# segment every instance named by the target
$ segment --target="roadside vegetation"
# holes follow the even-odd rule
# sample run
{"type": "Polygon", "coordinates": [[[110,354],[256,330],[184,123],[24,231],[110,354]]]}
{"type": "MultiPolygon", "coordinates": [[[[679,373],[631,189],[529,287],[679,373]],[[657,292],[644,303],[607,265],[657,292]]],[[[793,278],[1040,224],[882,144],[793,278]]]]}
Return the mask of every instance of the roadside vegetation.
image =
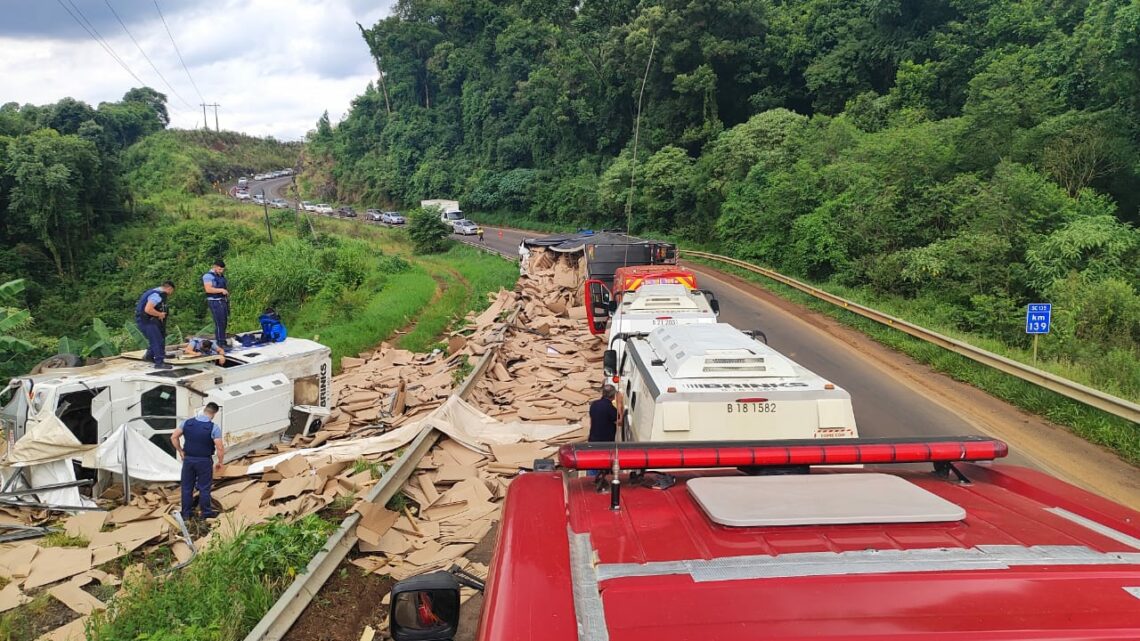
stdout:
{"type": "Polygon", "coordinates": [[[312,181],[334,199],[411,206],[421,198],[456,198],[477,221],[537,228],[622,227],[757,262],[851,296],[881,302],[903,316],[1024,358],[1031,344],[1023,328],[1026,303],[1053,302],[1053,332],[1041,342],[1040,359],[1050,369],[1133,399],[1140,393],[1140,147],[1140,51],[1130,26],[1140,19],[1135,2],[1088,0],[1064,5],[1012,0],[973,4],[940,0],[895,4],[817,0],[718,3],[662,1],[544,5],[541,11],[515,0],[492,5],[411,0],[362,33],[381,70],[384,82],[367,86],[338,125],[322,117],[306,142],[312,181]]]}
{"type": "Polygon", "coordinates": [[[233,641],[244,637],[324,544],[337,525],[317,516],[309,516],[293,523],[276,520],[246,528],[230,539],[217,541],[198,554],[190,565],[169,577],[154,577],[143,574],[125,582],[121,592],[109,603],[107,611],[94,614],[88,625],[88,638],[94,641],[119,641],[127,639],[145,639],[149,641],[233,641]]]}

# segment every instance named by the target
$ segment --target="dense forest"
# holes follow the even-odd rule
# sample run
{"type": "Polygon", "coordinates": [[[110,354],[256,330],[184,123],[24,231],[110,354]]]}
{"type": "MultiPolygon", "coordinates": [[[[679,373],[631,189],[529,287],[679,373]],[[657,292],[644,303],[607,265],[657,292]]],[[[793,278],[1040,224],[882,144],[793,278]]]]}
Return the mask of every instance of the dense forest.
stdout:
{"type": "Polygon", "coordinates": [[[340,199],[407,204],[423,197],[459,197],[466,210],[547,223],[628,226],[638,233],[663,233],[813,279],[922,305],[957,328],[1024,346],[1024,303],[1050,299],[1056,310],[1054,333],[1042,348],[1050,358],[1091,363],[1092,378],[1140,394],[1140,295],[1140,214],[1140,6],[1133,0],[620,0],[399,0],[391,16],[361,31],[379,72],[339,124],[322,117],[308,137],[306,178],[340,199]]]}

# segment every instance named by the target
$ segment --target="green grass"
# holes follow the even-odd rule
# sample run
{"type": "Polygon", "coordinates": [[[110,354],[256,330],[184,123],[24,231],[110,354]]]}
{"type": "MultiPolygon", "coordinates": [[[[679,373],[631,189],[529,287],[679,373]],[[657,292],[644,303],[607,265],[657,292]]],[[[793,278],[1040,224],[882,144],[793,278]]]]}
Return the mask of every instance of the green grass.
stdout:
{"type": "Polygon", "coordinates": [[[87,638],[97,641],[143,640],[152,641],[234,641],[241,638],[250,630],[319,549],[336,526],[316,516],[308,516],[292,525],[276,519],[244,530],[231,539],[216,542],[198,555],[190,566],[166,579],[147,578],[125,583],[122,592],[110,603],[107,611],[92,616],[87,638]]]}
{"type": "MultiPolygon", "coordinates": [[[[1132,464],[1140,464],[1140,430],[1132,423],[983,365],[962,356],[847,311],[749,271],[710,261],[693,260],[757,283],[781,297],[827,315],[866,334],[876,341],[911,357],[955,379],[969,384],[1025,410],[1042,416],[1055,423],[1069,427],[1074,433],[1089,441],[1110,448],[1132,464]]],[[[995,345],[980,345],[993,352],[995,345]]],[[[891,310],[879,310],[894,314],[891,310]]]]}
{"type": "Polygon", "coordinates": [[[468,311],[480,311],[489,305],[487,294],[496,292],[501,288],[511,289],[518,277],[518,268],[513,263],[462,244],[457,243],[448,252],[436,256],[420,257],[419,262],[440,281],[443,290],[441,296],[418,319],[412,330],[398,341],[398,347],[419,352],[428,351],[436,345],[441,335],[447,332],[466,316],[468,311]]]}
{"type": "Polygon", "coordinates": [[[365,459],[358,459],[354,461],[353,470],[353,474],[359,474],[363,472],[368,471],[372,480],[378,480],[387,469],[378,462],[372,461],[365,459]]]}
{"type": "Polygon", "coordinates": [[[41,547],[60,547],[83,548],[89,546],[89,540],[82,536],[74,536],[61,531],[57,531],[50,533],[42,538],[39,543],[41,547]]]}

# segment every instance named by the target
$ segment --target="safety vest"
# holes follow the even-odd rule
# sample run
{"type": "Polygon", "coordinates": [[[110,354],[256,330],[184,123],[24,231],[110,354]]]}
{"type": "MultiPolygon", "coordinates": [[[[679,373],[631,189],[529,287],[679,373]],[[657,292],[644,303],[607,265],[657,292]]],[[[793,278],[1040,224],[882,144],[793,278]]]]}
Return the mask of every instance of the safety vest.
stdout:
{"type": "Polygon", "coordinates": [[[150,289],[143,293],[136,305],[136,321],[148,321],[157,322],[160,320],[145,313],[148,298],[155,293],[159,294],[162,300],[156,307],[157,312],[166,312],[166,305],[167,295],[160,286],[159,288],[150,289]]]}
{"type": "MultiPolygon", "coordinates": [[[[215,274],[212,270],[203,275],[203,281],[207,278],[212,278],[212,284],[215,288],[222,289],[228,289],[227,279],[222,275],[215,274]]],[[[224,300],[225,296],[221,294],[206,294],[206,300],[224,300]]]]}
{"type": "Polygon", "coordinates": [[[186,457],[205,458],[212,457],[215,452],[215,446],[212,434],[214,426],[213,422],[200,420],[192,417],[184,422],[182,428],[185,439],[183,449],[186,457]]]}

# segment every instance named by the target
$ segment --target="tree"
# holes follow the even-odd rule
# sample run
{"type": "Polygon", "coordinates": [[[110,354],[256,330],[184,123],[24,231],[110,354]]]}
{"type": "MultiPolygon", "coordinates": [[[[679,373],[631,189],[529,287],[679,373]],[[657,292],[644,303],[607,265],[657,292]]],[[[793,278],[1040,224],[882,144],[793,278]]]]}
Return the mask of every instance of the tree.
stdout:
{"type": "Polygon", "coordinates": [[[18,279],[0,284],[0,361],[7,362],[15,355],[33,349],[32,343],[12,335],[13,332],[29,325],[32,319],[29,311],[23,307],[17,297],[25,290],[24,280],[18,279]]]}
{"type": "Polygon", "coordinates": [[[413,244],[413,248],[417,254],[424,254],[439,253],[447,250],[450,245],[449,236],[452,232],[448,225],[440,220],[439,210],[432,208],[420,208],[408,213],[408,232],[413,244]]]}

